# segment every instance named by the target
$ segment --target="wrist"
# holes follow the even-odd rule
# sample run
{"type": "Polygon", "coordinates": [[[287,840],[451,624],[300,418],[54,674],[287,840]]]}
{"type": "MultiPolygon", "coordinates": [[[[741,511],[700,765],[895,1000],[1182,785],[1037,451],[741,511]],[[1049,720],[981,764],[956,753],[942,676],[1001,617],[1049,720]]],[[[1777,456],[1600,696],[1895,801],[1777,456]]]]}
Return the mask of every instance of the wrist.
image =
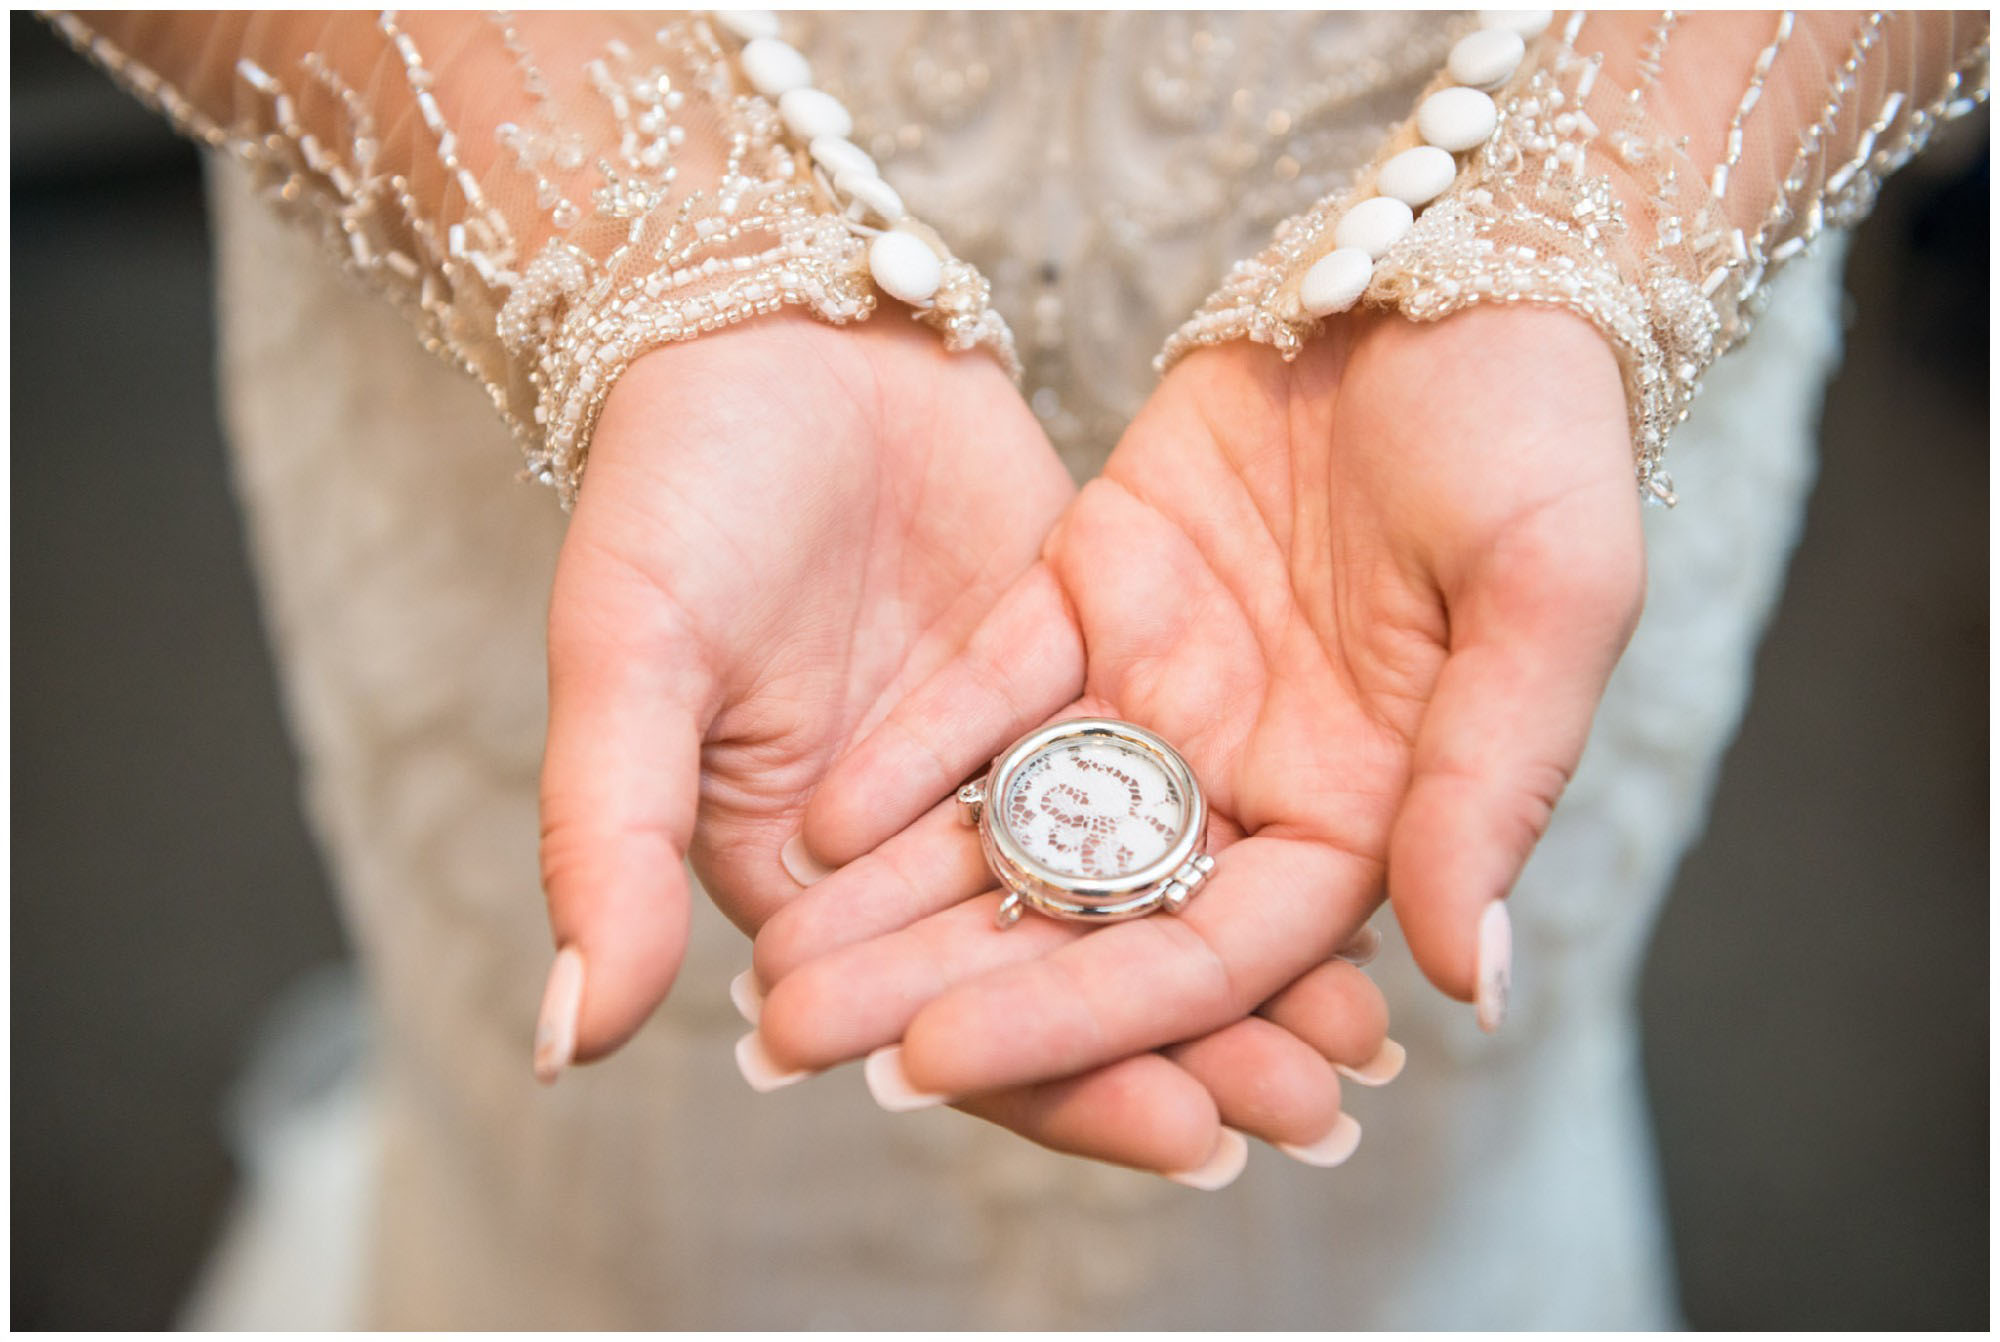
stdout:
{"type": "Polygon", "coordinates": [[[561,331],[540,343],[537,421],[542,427],[541,444],[530,452],[530,473],[556,488],[566,508],[573,505],[598,426],[615,399],[659,404],[663,386],[698,394],[720,368],[734,375],[763,378],[763,394],[802,378],[829,374],[850,384],[856,404],[878,400],[860,363],[883,359],[909,375],[932,368],[969,383],[995,382],[1011,391],[1014,366],[1010,335],[997,315],[981,307],[985,321],[966,327],[950,314],[925,312],[921,324],[901,304],[884,304],[855,320],[832,321],[812,307],[791,304],[709,330],[664,338],[644,312],[626,314],[622,334],[617,319],[598,320],[585,308],[566,316],[561,331]]]}

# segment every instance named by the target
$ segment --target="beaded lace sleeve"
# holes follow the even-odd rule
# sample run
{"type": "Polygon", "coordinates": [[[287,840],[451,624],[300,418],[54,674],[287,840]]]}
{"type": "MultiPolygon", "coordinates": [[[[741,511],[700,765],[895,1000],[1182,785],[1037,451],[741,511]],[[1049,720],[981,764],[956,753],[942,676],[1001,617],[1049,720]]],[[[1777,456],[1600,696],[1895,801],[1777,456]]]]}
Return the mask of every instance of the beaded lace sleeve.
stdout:
{"type": "Polygon", "coordinates": [[[1830,12],[1551,15],[1546,12],[1486,12],[1354,188],[1282,223],[1265,251],[1239,265],[1161,352],[1160,367],[1203,345],[1248,337],[1293,357],[1323,317],[1360,303],[1431,321],[1476,303],[1531,302],[1564,306],[1592,321],[1616,350],[1624,373],[1639,484],[1651,500],[1675,500],[1660,455],[1712,362],[1745,337],[1776,272],[1828,226],[1855,223],[1871,209],[1880,179],[1920,151],[1940,123],[1967,112],[1987,95],[1989,23],[1985,15],[1830,12]]]}
{"type": "Polygon", "coordinates": [[[427,347],[459,364],[481,383],[526,450],[529,472],[574,500],[596,416],[617,376],[641,353],[793,305],[835,324],[865,319],[886,293],[938,330],[949,348],[987,347],[1013,369],[1012,341],[977,271],[951,256],[934,232],[908,217],[869,156],[846,138],[852,122],[838,102],[812,87],[806,60],[778,39],[772,15],[237,13],[52,15],[65,37],[191,137],[247,161],[274,203],[318,229],[338,257],[407,315],[427,347]]]}

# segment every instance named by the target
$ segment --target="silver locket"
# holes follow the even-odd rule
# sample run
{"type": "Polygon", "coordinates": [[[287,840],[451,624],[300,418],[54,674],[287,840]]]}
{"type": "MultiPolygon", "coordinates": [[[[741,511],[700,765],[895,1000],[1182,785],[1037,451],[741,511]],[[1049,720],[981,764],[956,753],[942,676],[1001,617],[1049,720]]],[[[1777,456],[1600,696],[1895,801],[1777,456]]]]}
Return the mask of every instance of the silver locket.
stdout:
{"type": "Polygon", "coordinates": [[[1002,928],[1015,924],[1026,907],[1063,919],[1106,923],[1184,908],[1214,867],[1213,859],[1200,851],[1206,820],[1205,802],[1192,771],[1178,752],[1153,733],[1125,721],[1085,717],[1052,724],[1025,735],[999,756],[984,776],[963,786],[957,794],[963,820],[977,827],[986,861],[1008,891],[996,918],[1002,928]]]}

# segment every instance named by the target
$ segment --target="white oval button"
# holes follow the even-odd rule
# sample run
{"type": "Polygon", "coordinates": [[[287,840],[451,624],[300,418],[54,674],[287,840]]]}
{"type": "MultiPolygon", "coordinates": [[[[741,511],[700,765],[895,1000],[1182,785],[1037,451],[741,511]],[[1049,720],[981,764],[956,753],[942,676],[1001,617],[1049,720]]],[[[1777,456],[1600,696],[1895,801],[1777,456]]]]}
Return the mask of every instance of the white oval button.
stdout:
{"type": "Polygon", "coordinates": [[[1476,89],[1458,87],[1441,90],[1427,97],[1418,109],[1417,121],[1420,134],[1429,144],[1451,152],[1459,152],[1476,147],[1490,138],[1497,125],[1497,108],[1490,96],[1476,89]]]}
{"type": "Polygon", "coordinates": [[[1381,256],[1410,230],[1414,215],[1409,205],[1392,197],[1376,196],[1358,203],[1336,224],[1333,235],[1336,247],[1358,249],[1372,260],[1381,256]]]}
{"type": "Polygon", "coordinates": [[[852,117],[844,106],[834,97],[816,88],[800,87],[784,93],[779,99],[779,112],[789,129],[800,138],[809,142],[817,138],[845,138],[853,128],[852,117]]]}
{"type": "Polygon", "coordinates": [[[747,43],[740,56],[742,67],[753,88],[764,97],[775,99],[790,91],[807,86],[811,81],[810,65],[796,49],[774,37],[758,37],[747,43]]]}
{"type": "Polygon", "coordinates": [[[1472,32],[1454,45],[1448,57],[1447,68],[1452,78],[1461,84],[1479,89],[1495,89],[1513,75],[1525,56],[1525,42],[1519,33],[1504,27],[1472,32]]]}
{"type": "Polygon", "coordinates": [[[866,152],[846,138],[833,136],[821,136],[812,139],[808,146],[811,157],[833,178],[845,173],[879,175],[879,170],[873,158],[866,152]]]}
{"type": "Polygon", "coordinates": [[[1356,248],[1344,247],[1335,250],[1314,263],[1301,279],[1299,293],[1302,306],[1313,316],[1325,316],[1349,309],[1367,288],[1373,273],[1373,262],[1367,253],[1356,248]]]}
{"type": "Polygon", "coordinates": [[[878,176],[872,173],[860,173],[846,171],[836,174],[833,184],[837,193],[862,204],[886,221],[893,223],[903,218],[907,211],[898,193],[878,176]]]}
{"type": "Polygon", "coordinates": [[[1436,146],[1422,145],[1403,151],[1384,164],[1377,178],[1376,187],[1381,194],[1397,199],[1414,208],[1424,205],[1444,192],[1455,178],[1458,164],[1451,154],[1436,146]]]}
{"type": "Polygon", "coordinates": [[[1513,31],[1525,39],[1537,36],[1549,27],[1553,19],[1553,10],[1480,10],[1477,15],[1480,27],[1486,29],[1505,29],[1513,31]]]}
{"type": "Polygon", "coordinates": [[[870,245],[868,256],[871,274],[882,289],[893,297],[914,305],[929,301],[941,284],[942,264],[936,254],[921,240],[907,233],[891,231],[877,236],[870,245]]]}

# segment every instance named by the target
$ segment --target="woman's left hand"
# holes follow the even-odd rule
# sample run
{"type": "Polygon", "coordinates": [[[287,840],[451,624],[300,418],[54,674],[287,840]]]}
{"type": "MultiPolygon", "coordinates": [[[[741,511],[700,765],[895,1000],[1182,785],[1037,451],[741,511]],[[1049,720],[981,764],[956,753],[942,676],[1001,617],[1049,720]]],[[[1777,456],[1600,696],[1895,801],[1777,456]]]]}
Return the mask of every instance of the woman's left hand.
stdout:
{"type": "Polygon", "coordinates": [[[1345,318],[1292,365],[1251,344],[1200,352],[1175,367],[1025,575],[948,664],[833,767],[804,814],[804,840],[821,861],[865,867],[876,848],[895,875],[834,905],[832,880],[778,912],[757,938],[767,1047],[784,1067],[824,1067],[900,1039],[903,1078],[913,1089],[960,1097],[1065,1076],[1226,1027],[1351,938],[1387,889],[1416,958],[1437,985],[1496,1024],[1507,975],[1505,895],[1541,832],[1582,748],[1596,701],[1637,616],[1643,588],[1643,551],[1620,375],[1608,348],[1591,327],[1560,311],[1479,309],[1428,327],[1382,317],[1345,318]],[[1127,718],[1161,733],[1188,757],[1210,801],[1214,875],[1185,912],[1089,930],[1033,917],[999,932],[973,837],[928,810],[1015,736],[1053,716],[1079,712],[1127,718]]]}

